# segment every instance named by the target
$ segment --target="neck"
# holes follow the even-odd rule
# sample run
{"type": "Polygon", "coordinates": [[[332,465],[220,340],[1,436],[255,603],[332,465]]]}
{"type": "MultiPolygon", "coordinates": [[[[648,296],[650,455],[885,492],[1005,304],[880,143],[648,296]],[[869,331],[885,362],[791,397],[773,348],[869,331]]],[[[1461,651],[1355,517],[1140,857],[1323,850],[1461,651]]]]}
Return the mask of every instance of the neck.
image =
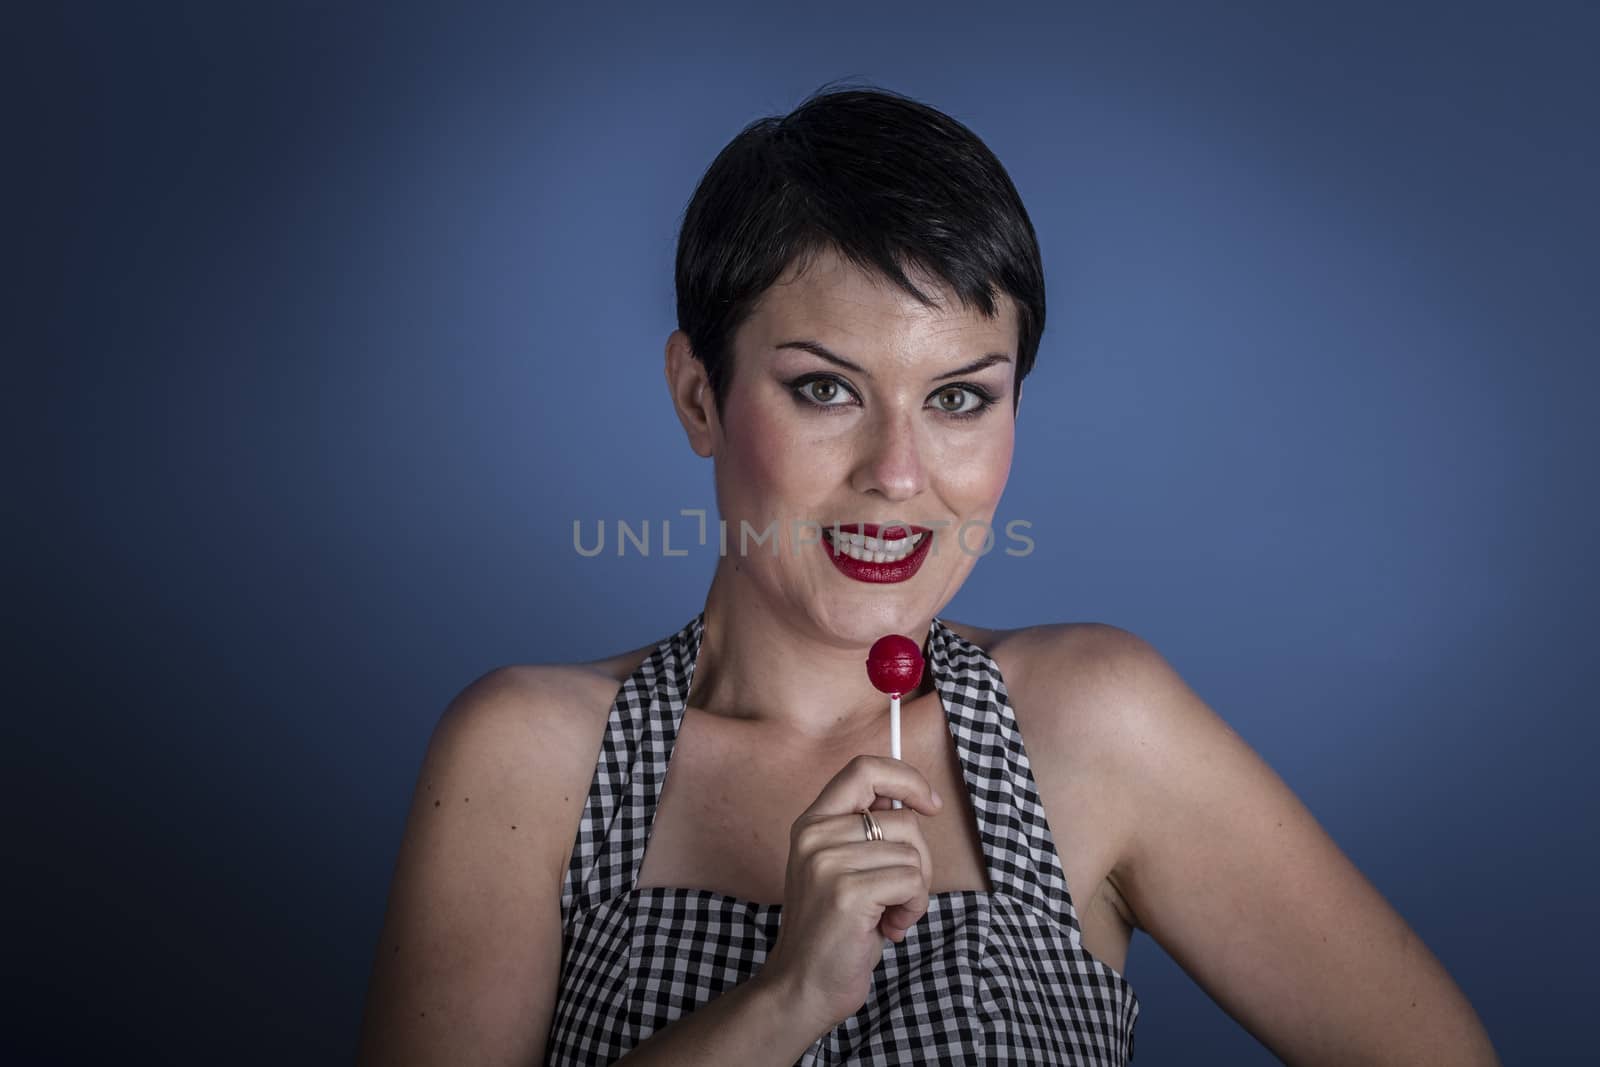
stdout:
{"type": "MultiPolygon", "coordinates": [[[[720,562],[705,604],[705,624],[687,703],[708,713],[770,729],[800,744],[849,744],[860,738],[889,754],[889,696],[873,688],[864,666],[871,643],[883,634],[838,633],[816,618],[777,611],[724,559],[720,562]]],[[[906,635],[922,644],[931,626],[932,616],[920,619],[906,635]]],[[[931,671],[925,670],[917,692],[902,695],[902,705],[932,689],[931,671]]]]}

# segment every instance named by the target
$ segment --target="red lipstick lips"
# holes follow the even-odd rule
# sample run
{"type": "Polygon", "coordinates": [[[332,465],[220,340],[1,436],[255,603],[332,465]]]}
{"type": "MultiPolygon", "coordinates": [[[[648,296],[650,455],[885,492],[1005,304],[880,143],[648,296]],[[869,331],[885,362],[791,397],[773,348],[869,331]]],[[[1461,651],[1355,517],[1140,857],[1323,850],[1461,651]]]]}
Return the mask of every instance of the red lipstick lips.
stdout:
{"type": "Polygon", "coordinates": [[[825,528],[820,543],[836,567],[847,576],[866,583],[883,584],[905,581],[915,574],[927,557],[932,541],[932,532],[928,528],[900,523],[885,526],[875,523],[843,523],[825,528]],[[852,545],[846,535],[859,535],[865,538],[876,538],[887,546],[921,534],[921,539],[909,553],[901,558],[876,562],[870,559],[858,559],[846,552],[853,551],[866,555],[871,554],[865,547],[852,545]],[[833,534],[837,530],[844,548],[834,544],[833,534]]]}

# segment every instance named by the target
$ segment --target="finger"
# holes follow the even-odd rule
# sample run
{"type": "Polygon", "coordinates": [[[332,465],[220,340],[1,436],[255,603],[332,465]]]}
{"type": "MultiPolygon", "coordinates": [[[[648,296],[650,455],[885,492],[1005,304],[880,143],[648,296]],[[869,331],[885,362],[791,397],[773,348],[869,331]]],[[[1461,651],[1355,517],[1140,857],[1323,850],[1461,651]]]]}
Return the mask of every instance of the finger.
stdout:
{"type": "MultiPolygon", "coordinates": [[[[921,816],[913,812],[903,809],[897,813],[893,811],[872,813],[874,818],[882,830],[885,842],[894,842],[912,846],[917,850],[918,858],[925,880],[931,882],[932,872],[931,850],[919,824],[921,816]]],[[[849,816],[838,816],[834,818],[839,828],[839,842],[844,843],[863,839],[865,827],[857,812],[849,816]]]]}
{"type": "Polygon", "coordinates": [[[897,941],[902,940],[906,932],[927,914],[929,909],[928,898],[924,893],[910,901],[896,904],[886,908],[882,914],[879,927],[885,936],[897,941]]]}
{"type": "Polygon", "coordinates": [[[896,840],[914,844],[922,851],[925,877],[932,880],[931,857],[920,824],[921,814],[902,809],[897,809],[907,814],[899,815],[892,814],[896,809],[890,808],[887,798],[881,798],[872,807],[874,818],[884,830],[885,840],[896,840]]]}
{"type": "Polygon", "coordinates": [[[864,841],[854,836],[827,849],[830,861],[837,861],[839,869],[851,871],[871,870],[903,865],[908,866],[914,865],[921,873],[925,887],[931,877],[931,858],[925,841],[890,841],[887,828],[884,841],[864,841]]]}
{"type": "Polygon", "coordinates": [[[894,905],[886,910],[885,917],[895,926],[902,929],[908,928],[926,915],[929,909],[929,898],[925,895],[920,895],[915,899],[894,905]]]}
{"type": "Polygon", "coordinates": [[[916,924],[927,912],[927,906],[918,907],[908,904],[898,904],[884,911],[882,924],[887,936],[891,936],[895,932],[904,932],[916,924]]]}
{"type": "Polygon", "coordinates": [[[849,871],[839,876],[838,883],[845,898],[852,901],[852,910],[858,909],[874,916],[880,926],[885,911],[897,905],[909,903],[925,912],[928,906],[926,888],[918,868],[910,865],[899,865],[863,871],[849,871]]]}
{"type": "Polygon", "coordinates": [[[901,799],[907,806],[927,815],[935,814],[941,806],[933,800],[931,785],[924,775],[909,763],[889,757],[862,754],[854,757],[824,788],[807,813],[830,815],[872,810],[880,798],[901,799]]]}

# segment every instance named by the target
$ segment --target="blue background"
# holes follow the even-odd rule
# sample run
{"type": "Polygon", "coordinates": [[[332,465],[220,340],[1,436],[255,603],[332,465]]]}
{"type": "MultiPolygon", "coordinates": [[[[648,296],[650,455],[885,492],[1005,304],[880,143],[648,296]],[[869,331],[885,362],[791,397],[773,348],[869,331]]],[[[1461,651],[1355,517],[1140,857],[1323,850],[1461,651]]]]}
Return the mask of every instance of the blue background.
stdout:
{"type": "MultiPolygon", "coordinates": [[[[454,693],[495,665],[597,658],[666,636],[701,606],[715,555],[578,558],[571,521],[652,522],[713,503],[709,467],[685,445],[662,381],[677,220],[705,166],[740,127],[844,76],[911,93],[971,125],[1011,171],[1041,237],[1051,307],[1000,518],[1033,521],[1034,555],[987,557],[945,615],[988,627],[1098,619],[1142,634],[1276,770],[1445,964],[1475,1004],[1508,1064],[1576,1062],[1594,1001],[1596,509],[1594,493],[1599,163],[1595,16],[1578,4],[991,4],[746,5],[61,4],[13,37],[11,352],[6,422],[14,435],[7,560],[15,691],[5,725],[16,887],[9,970],[33,990],[5,1037],[36,1063],[90,1052],[177,1062],[348,1062],[409,796],[432,726],[454,693]]],[[[1142,999],[1137,1064],[1274,1062],[1140,932],[1125,970],[1142,999]]]]}

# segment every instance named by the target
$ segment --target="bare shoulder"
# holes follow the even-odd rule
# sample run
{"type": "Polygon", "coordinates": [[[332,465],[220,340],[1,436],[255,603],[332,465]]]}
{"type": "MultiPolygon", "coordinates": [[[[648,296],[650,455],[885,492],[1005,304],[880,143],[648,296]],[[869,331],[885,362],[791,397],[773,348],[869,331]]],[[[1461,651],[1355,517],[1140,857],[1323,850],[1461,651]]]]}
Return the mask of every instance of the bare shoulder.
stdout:
{"type": "Polygon", "coordinates": [[[948,628],[985,650],[998,666],[1018,713],[1034,731],[1045,730],[1072,742],[1071,751],[1083,752],[1085,743],[1095,739],[1108,744],[1126,735],[1133,703],[1132,696],[1143,683],[1139,679],[1158,668],[1159,654],[1143,639],[1121,627],[1099,622],[1061,622],[1006,629],[988,629],[947,621],[948,628]]]}
{"type": "Polygon", "coordinates": [[[546,741],[550,730],[575,732],[581,742],[602,726],[618,689],[654,648],[652,644],[593,660],[569,663],[515,664],[493,668],[464,688],[447,707],[440,721],[440,730],[452,734],[500,733],[534,729],[546,741]]]}
{"type": "Polygon", "coordinates": [[[1234,773],[1271,774],[1240,736],[1192,690],[1166,657],[1144,638],[1125,628],[1102,622],[1066,622],[982,632],[993,643],[988,651],[1000,667],[1025,733],[1047,739],[1072,776],[1092,778],[1105,793],[1116,796],[1127,822],[1128,838],[1120,849],[1112,881],[1125,881],[1140,822],[1155,815],[1137,804],[1142,786],[1151,782],[1172,783],[1214,768],[1216,760],[1224,760],[1234,773]]]}
{"type": "Polygon", "coordinates": [[[559,781],[566,797],[587,787],[610,708],[617,690],[654,646],[645,647],[585,662],[507,665],[490,670],[463,689],[444,710],[430,745],[430,756],[440,745],[468,747],[483,760],[503,762],[506,775],[532,776],[551,786],[559,781]]]}
{"type": "Polygon", "coordinates": [[[504,759],[508,772],[521,763],[519,754],[527,753],[535,742],[540,747],[577,741],[593,717],[594,703],[602,686],[600,673],[585,664],[519,664],[493,668],[469,684],[452,699],[441,715],[430,744],[430,758],[442,746],[466,746],[488,758],[504,759]]]}
{"type": "Polygon", "coordinates": [[[1189,686],[1163,654],[1137,634],[1103,623],[1070,623],[989,633],[991,656],[1015,673],[1032,717],[1025,728],[1050,741],[1061,762],[1091,783],[1079,797],[1103,790],[1113,801],[1101,810],[1121,821],[1109,877],[1132,919],[1225,1010],[1285,1062],[1319,1064],[1382,1062],[1488,1064],[1499,1062],[1472,1008],[1439,961],[1333,840],[1289,785],[1189,686]]]}
{"type": "Polygon", "coordinates": [[[627,680],[643,661],[658,646],[655,642],[610,656],[572,665],[569,669],[588,677],[589,682],[609,689],[608,699],[615,696],[615,691],[627,680]]]}
{"type": "Polygon", "coordinates": [[[959,635],[982,648],[992,656],[998,651],[1004,652],[1022,672],[1039,664],[1054,664],[1065,658],[1081,663],[1083,657],[1117,652],[1119,648],[1126,649],[1141,641],[1137,636],[1121,628],[1101,622],[1067,622],[1042,624],[1006,629],[980,627],[951,620],[942,620],[946,626],[959,635]]]}
{"type": "Polygon", "coordinates": [[[562,937],[560,894],[615,689],[615,671],[625,668],[627,655],[589,663],[502,666],[488,671],[463,688],[440,714],[423,758],[396,864],[364,1014],[358,1063],[534,1062],[547,1041],[555,1004],[562,937]]]}
{"type": "Polygon", "coordinates": [[[985,650],[998,666],[1042,794],[1052,829],[1066,849],[1063,859],[1069,884],[1080,887],[1076,902],[1087,933],[1104,958],[1118,961],[1125,958],[1129,935],[1141,923],[1125,900],[1121,883],[1135,840],[1138,814],[1129,802],[1134,776],[1127,771],[1131,752],[1138,752],[1138,697],[1152,650],[1134,634],[1115,626],[1096,622],[1071,622],[992,630],[947,622],[952,630],[985,650]]]}

